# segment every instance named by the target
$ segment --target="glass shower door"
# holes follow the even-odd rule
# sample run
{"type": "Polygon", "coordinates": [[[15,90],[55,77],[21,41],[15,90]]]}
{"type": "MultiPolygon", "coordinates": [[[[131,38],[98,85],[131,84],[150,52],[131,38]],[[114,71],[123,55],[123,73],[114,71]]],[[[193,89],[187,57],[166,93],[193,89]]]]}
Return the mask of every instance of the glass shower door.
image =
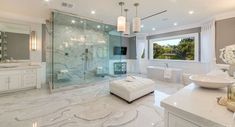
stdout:
{"type": "Polygon", "coordinates": [[[109,33],[107,25],[93,21],[61,13],[55,12],[53,14],[53,32],[52,51],[53,49],[52,62],[53,84],[54,88],[57,88],[74,85],[87,85],[88,83],[92,83],[101,80],[103,80],[105,76],[109,74],[109,33]]]}
{"type": "MultiPolygon", "coordinates": [[[[101,23],[89,20],[86,20],[85,27],[85,32],[84,30],[86,37],[85,36],[84,51],[84,55],[83,59],[84,67],[84,77],[85,83],[94,82],[98,81],[108,75],[109,63],[109,57],[108,52],[109,46],[108,48],[109,37],[107,32],[105,32],[105,25],[101,23]]],[[[107,24],[106,27],[107,29],[107,24]]]]}

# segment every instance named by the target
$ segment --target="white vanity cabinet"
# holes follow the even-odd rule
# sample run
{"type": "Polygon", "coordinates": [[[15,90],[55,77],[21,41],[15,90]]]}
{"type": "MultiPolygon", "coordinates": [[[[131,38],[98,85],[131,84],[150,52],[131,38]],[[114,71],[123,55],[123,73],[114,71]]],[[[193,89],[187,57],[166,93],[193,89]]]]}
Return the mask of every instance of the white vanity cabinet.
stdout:
{"type": "Polygon", "coordinates": [[[4,91],[8,90],[9,86],[9,77],[6,75],[0,75],[0,91],[4,91]]]}
{"type": "Polygon", "coordinates": [[[227,110],[226,107],[218,105],[217,102],[216,98],[222,96],[226,96],[227,94],[226,89],[224,89],[214,90],[201,88],[192,83],[192,84],[189,85],[178,91],[178,92],[171,96],[165,99],[161,102],[161,106],[164,107],[165,115],[164,113],[165,121],[165,127],[235,127],[231,125],[234,123],[233,119],[233,113],[227,110]]]}
{"type": "Polygon", "coordinates": [[[22,82],[23,82],[22,86],[25,87],[30,87],[37,86],[37,70],[33,69],[29,70],[24,70],[22,74],[22,78],[23,78],[22,82]]]}
{"type": "Polygon", "coordinates": [[[169,114],[168,117],[168,127],[200,127],[195,124],[189,121],[187,121],[187,120],[172,114],[169,114]]]}
{"type": "Polygon", "coordinates": [[[11,90],[20,89],[22,84],[21,81],[21,76],[20,72],[13,72],[13,73],[8,75],[8,86],[9,88],[7,89],[11,90]]]}
{"type": "Polygon", "coordinates": [[[21,87],[21,76],[19,72],[15,71],[10,71],[2,73],[0,71],[0,91],[4,91],[18,89],[21,87]]]}
{"type": "Polygon", "coordinates": [[[32,68],[28,68],[20,69],[19,68],[13,69],[0,69],[0,93],[12,92],[15,91],[32,88],[39,88],[41,87],[40,74],[40,69],[35,67],[35,68],[30,67],[32,68]]]}

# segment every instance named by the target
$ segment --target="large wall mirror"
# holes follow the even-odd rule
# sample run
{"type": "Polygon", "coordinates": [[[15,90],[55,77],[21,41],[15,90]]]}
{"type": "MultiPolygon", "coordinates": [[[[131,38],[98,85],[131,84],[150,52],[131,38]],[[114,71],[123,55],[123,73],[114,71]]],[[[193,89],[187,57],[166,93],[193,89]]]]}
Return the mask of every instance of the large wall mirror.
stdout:
{"type": "Polygon", "coordinates": [[[30,58],[30,26],[19,24],[10,23],[6,22],[0,21],[0,61],[3,61],[8,59],[21,60],[29,60],[30,58]]]}
{"type": "Polygon", "coordinates": [[[215,37],[216,43],[216,47],[215,52],[216,50],[216,59],[218,64],[224,64],[224,63],[220,57],[220,49],[225,48],[227,46],[234,45],[235,43],[235,17],[233,18],[225,19],[216,21],[216,39],[215,37]]]}

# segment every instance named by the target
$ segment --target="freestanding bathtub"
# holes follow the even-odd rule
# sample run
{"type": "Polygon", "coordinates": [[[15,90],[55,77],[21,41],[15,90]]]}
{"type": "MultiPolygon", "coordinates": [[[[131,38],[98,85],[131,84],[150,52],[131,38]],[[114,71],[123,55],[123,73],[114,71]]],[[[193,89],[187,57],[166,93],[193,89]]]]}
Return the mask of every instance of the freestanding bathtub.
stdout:
{"type": "Polygon", "coordinates": [[[156,80],[165,81],[175,83],[181,83],[182,81],[182,69],[174,68],[170,68],[172,71],[172,75],[170,79],[165,79],[164,76],[164,72],[166,68],[167,67],[153,66],[148,66],[147,69],[147,77],[151,79],[156,80]]]}

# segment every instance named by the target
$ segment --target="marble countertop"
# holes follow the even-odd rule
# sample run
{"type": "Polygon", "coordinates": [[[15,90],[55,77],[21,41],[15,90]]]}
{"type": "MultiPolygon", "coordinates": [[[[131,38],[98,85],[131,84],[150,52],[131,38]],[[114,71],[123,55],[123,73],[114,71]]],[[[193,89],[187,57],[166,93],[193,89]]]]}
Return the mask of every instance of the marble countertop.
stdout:
{"type": "Polygon", "coordinates": [[[215,98],[222,96],[226,96],[226,89],[214,90],[201,88],[192,83],[179,91],[175,94],[167,98],[161,102],[161,106],[165,108],[165,109],[169,109],[180,112],[184,112],[185,114],[189,114],[194,116],[202,121],[208,121],[216,125],[227,127],[231,126],[233,122],[233,113],[227,110],[226,107],[221,106],[217,104],[217,99],[215,98]]]}
{"type": "Polygon", "coordinates": [[[19,65],[21,66],[11,67],[0,67],[0,71],[4,71],[15,70],[30,69],[37,69],[42,67],[39,65],[19,65]]]}

